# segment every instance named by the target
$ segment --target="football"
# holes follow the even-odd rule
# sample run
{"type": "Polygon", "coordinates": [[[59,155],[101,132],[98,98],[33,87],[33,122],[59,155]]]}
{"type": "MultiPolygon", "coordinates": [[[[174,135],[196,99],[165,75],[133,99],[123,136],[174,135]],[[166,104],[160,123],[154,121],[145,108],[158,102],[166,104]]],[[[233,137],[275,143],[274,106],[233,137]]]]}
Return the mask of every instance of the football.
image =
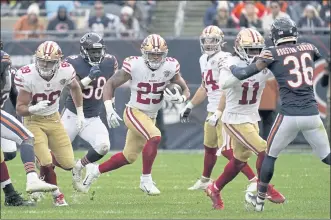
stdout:
{"type": "Polygon", "coordinates": [[[168,88],[174,95],[175,93],[175,89],[176,87],[181,95],[182,95],[182,91],[183,92],[181,87],[177,84],[173,83],[171,83],[167,85],[166,88],[168,88]]]}

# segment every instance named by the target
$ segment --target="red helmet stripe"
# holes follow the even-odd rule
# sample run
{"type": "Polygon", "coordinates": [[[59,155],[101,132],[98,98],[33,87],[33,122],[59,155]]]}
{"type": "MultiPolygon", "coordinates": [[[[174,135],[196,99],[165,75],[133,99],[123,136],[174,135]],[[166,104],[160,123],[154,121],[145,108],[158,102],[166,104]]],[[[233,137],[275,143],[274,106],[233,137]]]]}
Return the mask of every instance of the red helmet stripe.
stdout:
{"type": "Polygon", "coordinates": [[[255,37],[253,33],[250,29],[248,29],[253,39],[254,44],[256,42],[255,37]]]}

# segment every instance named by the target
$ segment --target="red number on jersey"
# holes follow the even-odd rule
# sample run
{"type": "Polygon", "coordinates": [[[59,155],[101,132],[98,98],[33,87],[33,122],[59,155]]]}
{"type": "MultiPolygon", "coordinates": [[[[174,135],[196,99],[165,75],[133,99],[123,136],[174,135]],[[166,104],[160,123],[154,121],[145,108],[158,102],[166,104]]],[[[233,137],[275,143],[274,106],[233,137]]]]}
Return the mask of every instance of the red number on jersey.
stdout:
{"type": "Polygon", "coordinates": [[[69,63],[65,62],[61,62],[61,67],[66,68],[64,67],[69,67],[71,65],[69,63]]]}
{"type": "Polygon", "coordinates": [[[25,67],[21,67],[20,69],[23,74],[30,73],[31,72],[31,68],[30,70],[29,66],[23,66],[25,67]]]}
{"type": "Polygon", "coordinates": [[[241,100],[239,100],[239,104],[241,105],[254,104],[257,102],[257,93],[259,89],[259,82],[255,82],[253,85],[253,93],[252,98],[249,102],[247,99],[247,95],[249,88],[249,82],[246,82],[242,84],[243,89],[242,96],[241,100]]]}
{"type": "Polygon", "coordinates": [[[137,102],[143,104],[151,104],[151,101],[153,104],[157,104],[161,102],[163,97],[163,91],[158,91],[159,88],[165,85],[165,82],[159,83],[149,84],[151,83],[144,83],[142,82],[137,85],[140,90],[137,91],[137,102]],[[157,94],[158,94],[161,96],[157,99],[143,98],[142,95],[146,95],[150,93],[157,94]],[[143,92],[142,90],[143,88],[143,92]]]}
{"type": "Polygon", "coordinates": [[[208,70],[205,77],[205,81],[206,85],[211,85],[212,91],[219,89],[219,87],[216,81],[213,79],[212,70],[210,70],[212,69],[208,70]]]}
{"type": "Polygon", "coordinates": [[[47,97],[47,94],[43,93],[38,93],[33,96],[32,99],[34,103],[37,103],[41,101],[46,100],[50,101],[50,102],[49,106],[50,105],[54,104],[59,97],[60,97],[61,91],[53,91],[55,92],[51,92],[47,97]]]}

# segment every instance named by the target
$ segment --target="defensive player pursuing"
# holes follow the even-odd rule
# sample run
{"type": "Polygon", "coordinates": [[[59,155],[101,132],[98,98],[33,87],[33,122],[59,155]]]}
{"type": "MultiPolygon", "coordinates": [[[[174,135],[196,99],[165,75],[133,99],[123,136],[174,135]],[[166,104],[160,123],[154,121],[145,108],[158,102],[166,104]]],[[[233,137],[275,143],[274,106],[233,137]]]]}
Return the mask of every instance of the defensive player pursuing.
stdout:
{"type": "MultiPolygon", "coordinates": [[[[222,91],[219,88],[219,83],[222,77],[219,71],[219,60],[227,56],[231,56],[230,53],[222,51],[221,48],[224,43],[224,35],[221,29],[216,26],[207,26],[202,32],[200,39],[200,43],[202,54],[199,61],[202,75],[202,83],[192,99],[181,112],[182,123],[188,121],[189,115],[194,107],[200,104],[208,97],[208,103],[207,107],[208,115],[204,127],[204,146],[205,150],[204,161],[204,169],[201,177],[192,187],[188,188],[189,190],[206,189],[208,185],[213,181],[210,178],[211,174],[217,159],[216,151],[217,153],[218,148],[222,148],[221,154],[229,160],[233,157],[233,150],[231,146],[231,138],[227,135],[222,136],[224,132],[221,124],[218,120],[222,113],[221,111],[217,110],[222,91]]],[[[249,186],[247,187],[247,191],[256,191],[256,184],[257,179],[254,173],[247,163],[242,169],[242,171],[246,176],[250,182],[249,186]]]]}
{"type": "Polygon", "coordinates": [[[165,40],[160,35],[152,34],[145,38],[141,46],[142,56],[137,57],[135,56],[126,58],[123,63],[122,69],[118,70],[107,82],[103,95],[107,114],[107,118],[109,126],[114,128],[118,126],[121,119],[113,108],[112,98],[114,97],[114,90],[121,85],[130,80],[131,96],[124,113],[124,121],[128,129],[125,146],[123,151],[114,155],[108,160],[98,166],[94,166],[92,172],[86,180],[86,185],[91,185],[92,181],[102,173],[108,172],[119,168],[125,165],[133,163],[142,151],[143,169],[140,184],[140,189],[150,195],[156,195],[160,193],[152,179],[151,173],[154,160],[157,154],[157,149],[161,139],[161,134],[159,130],[155,125],[155,120],[158,111],[162,105],[163,97],[174,103],[182,103],[186,101],[190,94],[189,90],[184,80],[180,74],[180,66],[177,60],[167,56],[168,52],[168,48],[165,40]],[[177,88],[174,95],[166,86],[171,82],[178,84],[182,89],[184,95],[181,95],[177,88]]]}
{"type": "MultiPolygon", "coordinates": [[[[257,154],[256,168],[259,176],[267,145],[266,141],[259,136],[259,131],[258,122],[260,118],[258,111],[263,90],[267,79],[273,76],[270,71],[264,70],[255,76],[243,81],[238,81],[234,84],[228,85],[228,78],[232,76],[229,68],[231,65],[246,66],[251,62],[253,57],[259,55],[264,45],[264,39],[259,32],[251,28],[247,28],[240,31],[237,36],[235,42],[235,55],[230,57],[225,57],[219,62],[220,70],[220,74],[222,77],[220,84],[221,89],[225,90],[220,99],[219,111],[223,111],[221,120],[227,133],[232,137],[232,144],[234,156],[225,167],[221,176],[213,183],[208,186],[206,190],[207,195],[212,199],[214,209],[223,209],[224,207],[220,192],[226,184],[233,180],[247,163],[248,160],[253,153],[257,154]],[[225,108],[223,112],[224,107],[223,101],[225,97],[225,108]]],[[[268,192],[269,200],[275,203],[283,203],[285,200],[284,196],[274,189],[272,185],[268,185],[268,192]]]]}
{"type": "MultiPolygon", "coordinates": [[[[25,128],[17,119],[3,110],[2,109],[4,103],[10,95],[10,92],[14,90],[12,80],[13,75],[10,73],[11,63],[10,56],[2,50],[2,42],[0,42],[1,50],[1,68],[0,72],[1,106],[1,115],[0,119],[1,127],[1,138],[13,141],[20,145],[21,158],[27,175],[26,191],[30,193],[35,192],[49,191],[56,190],[57,186],[45,183],[39,179],[35,169],[34,160],[35,157],[33,147],[34,138],[32,133],[25,128]]],[[[16,206],[29,205],[14,189],[10,179],[2,150],[1,151],[0,176],[1,187],[5,194],[5,205],[12,206],[16,206]]],[[[11,94],[13,103],[17,100],[14,98],[15,94],[11,94]]]]}
{"type": "MultiPolygon", "coordinates": [[[[79,129],[82,128],[84,121],[84,116],[82,104],[83,101],[81,88],[75,78],[76,74],[74,69],[68,62],[62,62],[63,55],[61,49],[56,42],[50,41],[46,41],[39,45],[35,54],[35,63],[20,68],[15,77],[15,83],[19,91],[17,101],[16,110],[19,115],[24,116],[24,125],[35,135],[35,143],[34,147],[36,156],[40,164],[40,175],[48,183],[57,185],[57,180],[55,172],[52,166],[52,157],[49,148],[52,152],[56,160],[54,163],[65,170],[71,170],[74,166],[74,158],[73,151],[70,140],[63,126],[58,112],[59,108],[59,99],[61,92],[65,86],[69,86],[77,111],[77,116],[76,125],[79,129]]],[[[63,195],[59,189],[53,192],[54,206],[64,206],[68,205],[65,200],[63,195]]]]}
{"type": "MultiPolygon", "coordinates": [[[[118,65],[116,57],[109,54],[106,54],[104,42],[101,36],[95,33],[87,33],[80,39],[80,55],[74,55],[67,57],[66,61],[72,65],[76,71],[76,80],[80,83],[83,94],[83,109],[86,120],[83,128],[79,130],[77,126],[72,126],[77,118],[77,114],[73,98],[69,96],[65,104],[65,109],[61,119],[72,143],[77,135],[89,143],[92,147],[84,157],[77,161],[72,171],[73,177],[73,185],[76,190],[83,191],[87,189],[82,187],[82,170],[86,165],[97,161],[107,154],[110,148],[109,134],[107,128],[101,120],[99,116],[103,102],[102,103],[103,88],[109,78],[117,71],[118,65]]],[[[88,172],[86,172],[86,177],[88,176],[88,172]]]]}
{"type": "Polygon", "coordinates": [[[232,66],[231,70],[233,74],[228,81],[236,84],[240,80],[251,79],[253,75],[266,68],[270,69],[274,75],[278,83],[280,92],[281,104],[280,112],[277,117],[268,138],[268,144],[267,155],[264,160],[259,178],[257,197],[251,194],[246,194],[246,201],[250,203],[254,206],[256,211],[263,211],[268,185],[272,178],[274,171],[275,161],[282,150],[286,148],[288,144],[292,142],[300,131],[311,146],[318,157],[325,163],[330,165],[330,147],[327,134],[319,114],[317,103],[315,99],[312,79],[314,71],[314,62],[321,57],[320,53],[316,47],[309,43],[297,43],[298,33],[295,22],[288,18],[279,18],[274,21],[271,28],[271,38],[275,46],[265,48],[261,53],[256,62],[244,68],[232,66]]]}

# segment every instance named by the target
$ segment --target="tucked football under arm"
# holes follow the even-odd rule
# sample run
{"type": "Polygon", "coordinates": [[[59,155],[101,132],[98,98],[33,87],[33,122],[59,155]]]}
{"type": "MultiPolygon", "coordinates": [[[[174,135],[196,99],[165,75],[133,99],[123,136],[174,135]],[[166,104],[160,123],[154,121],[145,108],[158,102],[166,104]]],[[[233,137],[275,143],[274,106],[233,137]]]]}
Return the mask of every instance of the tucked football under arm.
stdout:
{"type": "Polygon", "coordinates": [[[131,74],[122,69],[120,69],[116,71],[116,72],[112,77],[108,79],[104,87],[103,94],[103,98],[104,102],[108,100],[112,100],[114,96],[114,93],[115,89],[122,85],[131,79],[131,74]]]}
{"type": "Polygon", "coordinates": [[[182,77],[180,73],[176,74],[171,80],[171,82],[177,84],[182,88],[183,92],[183,94],[186,98],[186,100],[190,98],[190,91],[185,81],[182,77]]]}

